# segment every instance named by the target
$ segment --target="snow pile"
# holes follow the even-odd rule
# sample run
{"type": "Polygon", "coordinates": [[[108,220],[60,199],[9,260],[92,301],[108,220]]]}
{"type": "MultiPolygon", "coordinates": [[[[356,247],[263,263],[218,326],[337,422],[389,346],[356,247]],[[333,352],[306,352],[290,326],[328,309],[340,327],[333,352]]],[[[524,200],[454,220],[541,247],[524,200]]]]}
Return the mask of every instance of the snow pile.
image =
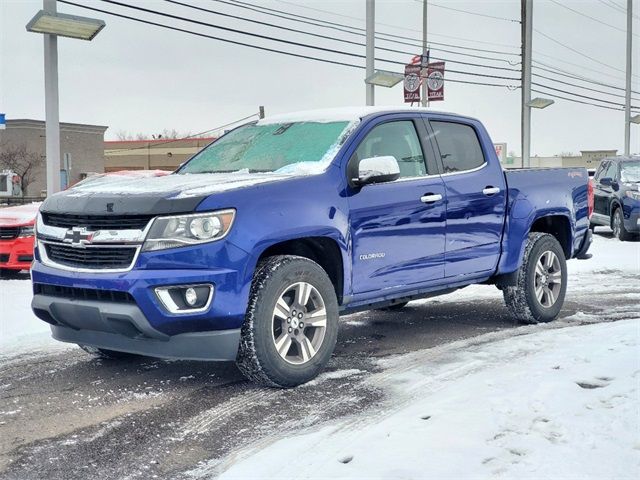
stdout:
{"type": "MultiPolygon", "coordinates": [[[[491,343],[476,339],[383,361],[384,370],[366,380],[389,391],[390,398],[380,411],[325,427],[312,433],[280,440],[232,467],[221,479],[268,478],[491,478],[497,476],[513,478],[636,478],[640,472],[640,417],[638,413],[640,361],[640,319],[544,331],[491,343]]],[[[490,341],[496,334],[484,336],[490,341]]]]}

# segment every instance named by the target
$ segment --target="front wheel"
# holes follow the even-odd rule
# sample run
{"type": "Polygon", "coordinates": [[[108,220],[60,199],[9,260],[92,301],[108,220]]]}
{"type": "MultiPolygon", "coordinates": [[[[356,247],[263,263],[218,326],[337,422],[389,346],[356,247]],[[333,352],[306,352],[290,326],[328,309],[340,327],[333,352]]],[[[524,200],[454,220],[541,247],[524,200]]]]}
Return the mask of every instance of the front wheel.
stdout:
{"type": "Polygon", "coordinates": [[[338,320],[338,305],[334,287],[325,271],[316,263],[306,258],[295,256],[273,256],[260,263],[253,278],[248,307],[241,333],[241,339],[236,363],[245,377],[261,385],[284,388],[300,385],[316,377],[329,361],[337,340],[338,320]]]}
{"type": "Polygon", "coordinates": [[[624,220],[622,208],[620,206],[614,210],[612,217],[612,225],[613,235],[621,241],[625,241],[629,240],[633,237],[626,229],[624,225],[624,220]]]}
{"type": "Polygon", "coordinates": [[[558,317],[564,301],[567,283],[567,270],[564,252],[556,238],[549,234],[535,232],[529,234],[526,245],[522,263],[518,272],[516,285],[504,287],[503,292],[505,302],[510,312],[515,319],[523,323],[531,324],[552,321],[558,317]]]}

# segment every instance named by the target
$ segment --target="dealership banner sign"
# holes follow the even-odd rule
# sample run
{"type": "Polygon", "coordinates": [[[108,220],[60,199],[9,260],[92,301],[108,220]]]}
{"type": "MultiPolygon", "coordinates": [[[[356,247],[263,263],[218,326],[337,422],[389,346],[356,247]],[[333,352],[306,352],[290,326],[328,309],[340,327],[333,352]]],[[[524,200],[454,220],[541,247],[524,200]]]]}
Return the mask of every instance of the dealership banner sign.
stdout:
{"type": "Polygon", "coordinates": [[[439,101],[444,100],[444,82],[445,62],[433,62],[428,65],[427,73],[428,101],[439,101]]]}
{"type": "Polygon", "coordinates": [[[404,102],[409,103],[420,102],[421,99],[420,94],[420,84],[421,66],[418,64],[409,64],[405,66],[404,77],[404,102]]]}

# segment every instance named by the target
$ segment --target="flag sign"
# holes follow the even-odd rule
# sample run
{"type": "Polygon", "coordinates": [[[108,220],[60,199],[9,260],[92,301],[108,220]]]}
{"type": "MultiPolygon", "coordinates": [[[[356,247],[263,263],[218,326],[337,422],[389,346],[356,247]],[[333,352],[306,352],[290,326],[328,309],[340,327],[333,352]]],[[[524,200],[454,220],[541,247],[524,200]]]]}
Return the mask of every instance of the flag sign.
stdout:
{"type": "Polygon", "coordinates": [[[445,62],[435,62],[428,65],[427,72],[428,100],[431,101],[435,101],[444,100],[444,80],[445,62]]]}
{"type": "Polygon", "coordinates": [[[6,122],[5,115],[4,113],[0,113],[0,129],[5,129],[6,127],[6,122]]]}
{"type": "Polygon", "coordinates": [[[420,84],[421,66],[418,64],[409,64],[405,66],[404,79],[404,102],[407,103],[420,102],[421,99],[420,94],[420,84]]]}

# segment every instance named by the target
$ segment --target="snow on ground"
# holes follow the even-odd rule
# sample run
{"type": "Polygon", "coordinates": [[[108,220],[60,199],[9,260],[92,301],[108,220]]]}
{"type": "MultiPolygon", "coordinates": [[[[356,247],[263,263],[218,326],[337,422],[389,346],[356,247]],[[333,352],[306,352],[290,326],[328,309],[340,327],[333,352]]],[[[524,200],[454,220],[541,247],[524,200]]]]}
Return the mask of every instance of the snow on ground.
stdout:
{"type": "Polygon", "coordinates": [[[222,475],[222,479],[275,478],[494,478],[637,478],[640,474],[640,317],[632,320],[545,331],[487,343],[477,339],[381,361],[384,370],[367,380],[391,392],[387,403],[377,412],[331,424],[313,432],[281,440],[262,449],[233,466],[222,475]]]}
{"type": "MultiPolygon", "coordinates": [[[[628,288],[640,279],[640,242],[622,242],[600,233],[594,237],[591,260],[569,262],[569,281],[567,297],[591,296],[596,307],[600,295],[636,297],[638,307],[623,306],[611,308],[606,317],[627,319],[617,322],[573,327],[602,321],[601,315],[579,311],[556,323],[498,332],[380,361],[381,372],[361,380],[388,393],[388,398],[378,410],[325,425],[313,431],[284,439],[269,438],[215,466],[217,472],[226,470],[222,479],[286,478],[639,478],[640,466],[640,294],[628,288]]],[[[482,298],[501,301],[502,294],[493,287],[475,285],[442,297],[420,301],[426,303],[471,301],[482,298]]],[[[356,314],[345,321],[365,322],[356,314]]]]}
{"type": "Polygon", "coordinates": [[[68,344],[63,344],[52,339],[49,325],[35,317],[30,307],[32,295],[31,283],[27,276],[24,280],[0,280],[0,362],[3,358],[12,357],[24,353],[40,352],[68,348],[68,344]]]}

